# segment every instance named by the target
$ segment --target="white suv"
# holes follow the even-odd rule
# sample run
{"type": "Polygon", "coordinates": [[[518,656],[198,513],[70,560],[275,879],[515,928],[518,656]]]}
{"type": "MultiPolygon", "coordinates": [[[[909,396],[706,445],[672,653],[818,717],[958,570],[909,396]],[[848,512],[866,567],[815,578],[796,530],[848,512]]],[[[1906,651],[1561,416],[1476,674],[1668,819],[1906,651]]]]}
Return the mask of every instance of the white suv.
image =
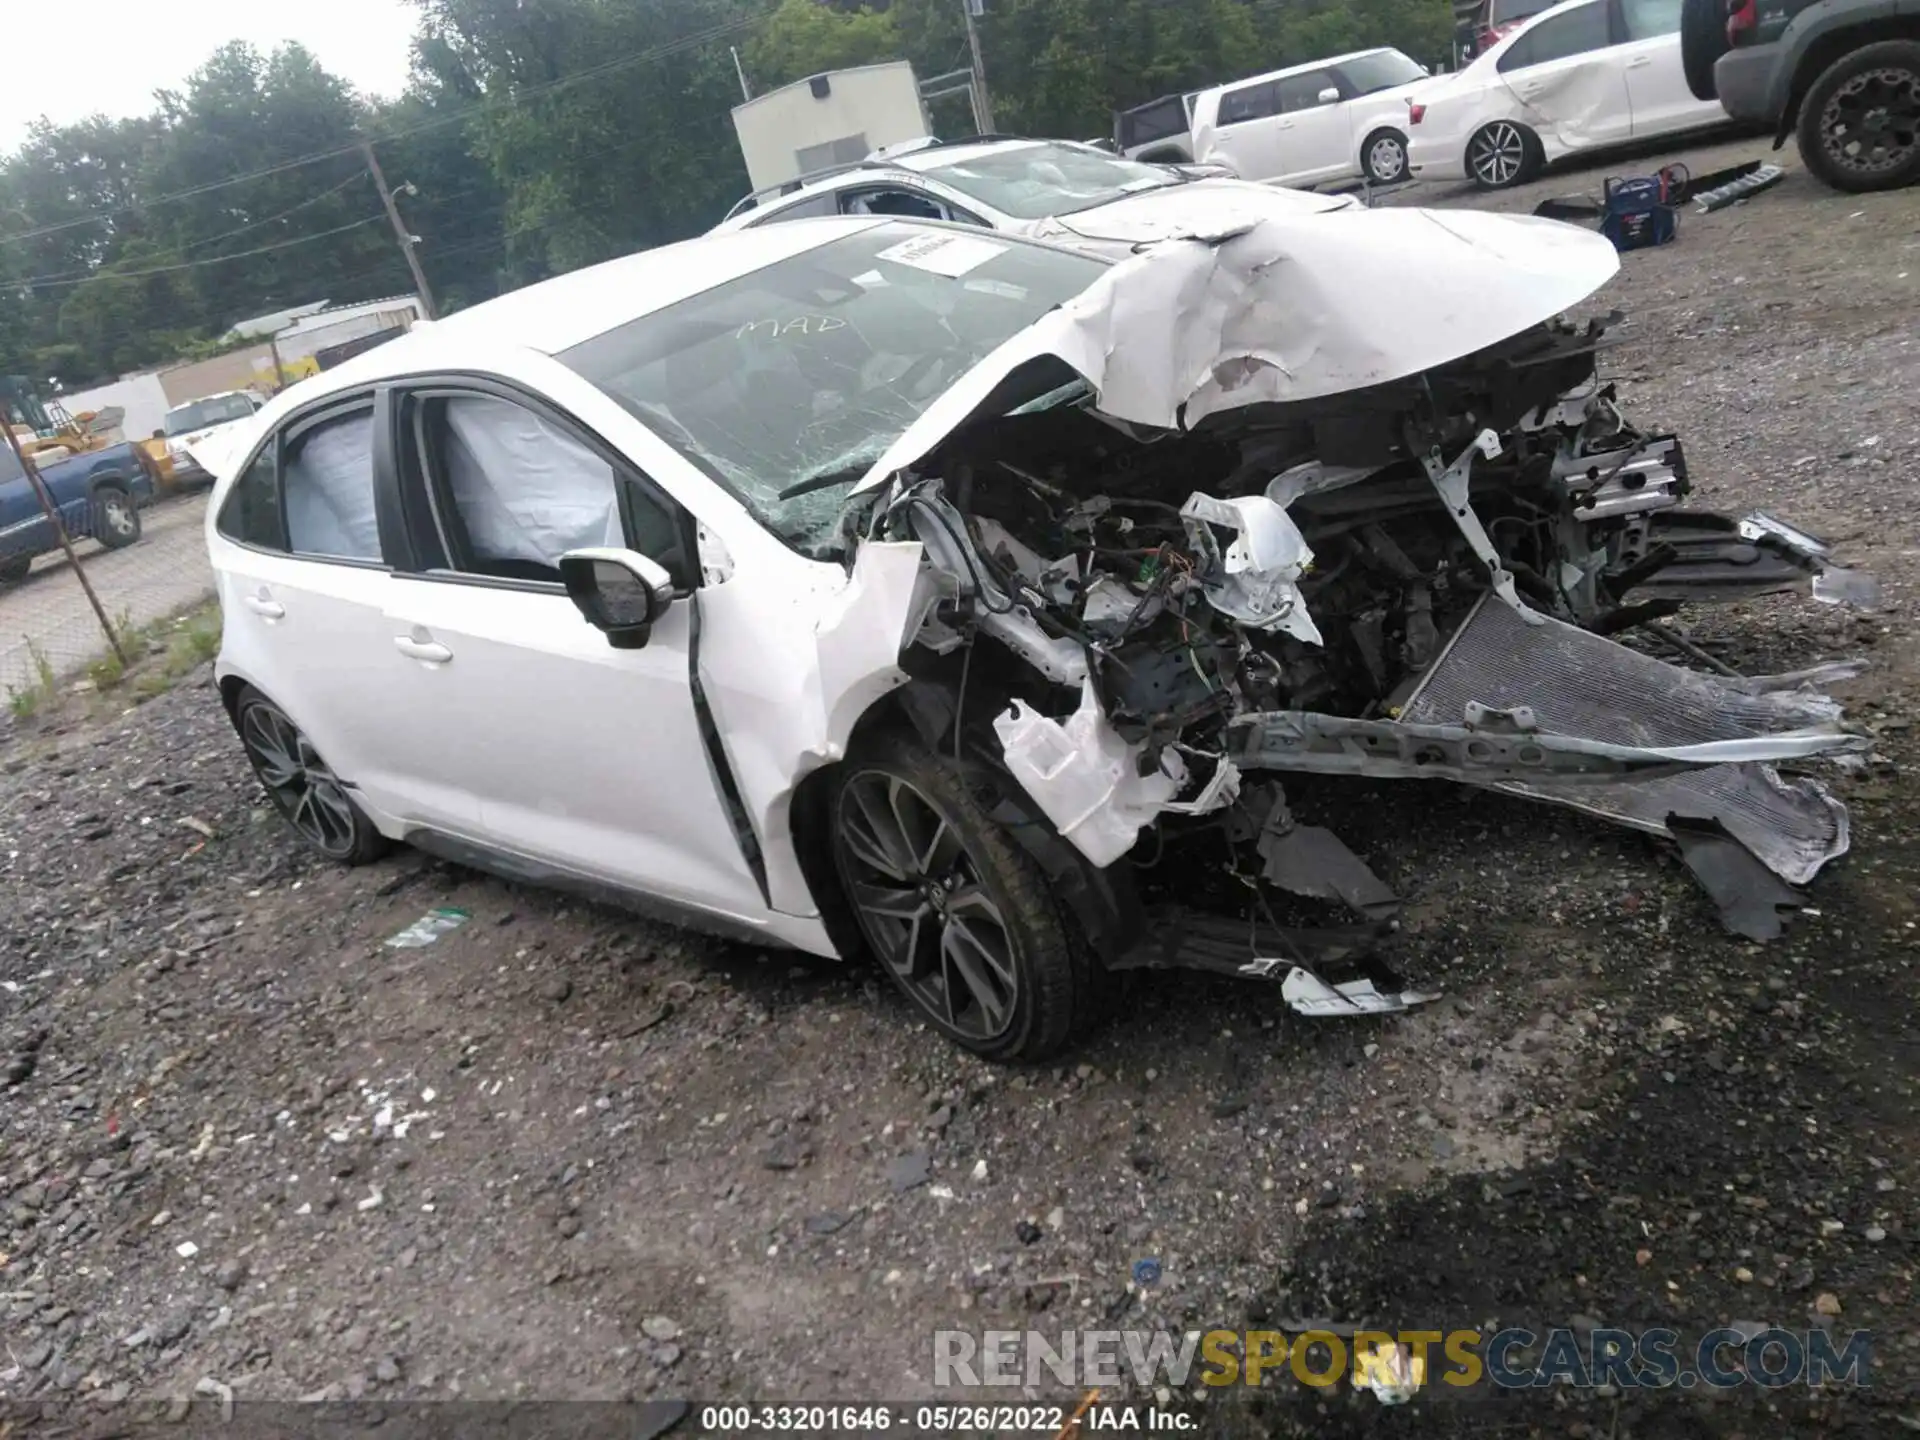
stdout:
{"type": "Polygon", "coordinates": [[[1201,92],[1193,103],[1192,154],[1195,162],[1224,165],[1244,179],[1311,186],[1363,177],[1379,185],[1407,180],[1407,109],[1410,100],[1434,84],[1427,69],[1395,49],[1384,48],[1340,56],[1244,79],[1201,92]]]}

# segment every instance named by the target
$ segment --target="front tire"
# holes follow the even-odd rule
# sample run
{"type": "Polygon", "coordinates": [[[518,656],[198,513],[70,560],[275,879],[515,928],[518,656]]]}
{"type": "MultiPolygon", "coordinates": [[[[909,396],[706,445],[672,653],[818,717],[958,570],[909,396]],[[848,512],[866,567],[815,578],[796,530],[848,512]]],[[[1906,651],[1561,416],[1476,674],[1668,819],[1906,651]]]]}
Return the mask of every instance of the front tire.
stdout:
{"type": "Polygon", "coordinates": [[[142,534],[142,520],[137,506],[129,492],[117,485],[100,485],[94,493],[91,518],[94,537],[104,549],[124,548],[136,542],[142,534]]]}
{"type": "Polygon", "coordinates": [[[1369,135],[1361,150],[1363,172],[1370,182],[1377,185],[1395,184],[1408,178],[1409,168],[1407,141],[1404,135],[1394,129],[1381,129],[1369,135]]]}
{"type": "Polygon", "coordinates": [[[832,850],[843,891],[876,958],[901,991],[943,1035],[987,1059],[1037,1062],[1061,1050],[1090,1010],[1090,963],[1085,945],[1065,920],[1039,868],[989,816],[977,785],[956,761],[932,754],[902,737],[887,737],[845,764],[833,805],[832,850]]]}
{"type": "Polygon", "coordinates": [[[1866,45],[1841,57],[1816,78],[1803,99],[1797,125],[1797,141],[1805,165],[1818,179],[1835,189],[1854,194],[1893,189],[1920,182],[1920,41],[1895,40],[1866,45]]]}
{"type": "Polygon", "coordinates": [[[1509,120],[1498,120],[1485,125],[1468,140],[1465,156],[1465,167],[1469,177],[1478,188],[1493,190],[1509,188],[1532,179],[1540,170],[1543,160],[1540,144],[1536,136],[1527,128],[1509,120]]]}
{"type": "Polygon", "coordinates": [[[29,573],[32,563],[32,555],[8,557],[0,560],[0,585],[12,585],[23,581],[29,573]]]}
{"type": "Polygon", "coordinates": [[[369,863],[385,853],[389,845],[294,722],[262,693],[249,686],[242,688],[234,704],[234,722],[249,760],[274,806],[308,846],[329,859],[351,866],[369,863]]]}

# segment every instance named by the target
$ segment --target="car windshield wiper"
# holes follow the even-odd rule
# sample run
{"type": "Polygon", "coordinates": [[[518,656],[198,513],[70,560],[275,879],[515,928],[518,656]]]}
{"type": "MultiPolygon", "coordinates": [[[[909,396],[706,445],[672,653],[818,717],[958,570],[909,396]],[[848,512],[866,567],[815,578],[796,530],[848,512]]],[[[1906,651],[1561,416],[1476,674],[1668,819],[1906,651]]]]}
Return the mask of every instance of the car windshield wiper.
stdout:
{"type": "Polygon", "coordinates": [[[869,459],[811,476],[794,483],[778,492],[776,498],[780,501],[785,501],[859,479],[871,466],[873,461],[869,459]]]}

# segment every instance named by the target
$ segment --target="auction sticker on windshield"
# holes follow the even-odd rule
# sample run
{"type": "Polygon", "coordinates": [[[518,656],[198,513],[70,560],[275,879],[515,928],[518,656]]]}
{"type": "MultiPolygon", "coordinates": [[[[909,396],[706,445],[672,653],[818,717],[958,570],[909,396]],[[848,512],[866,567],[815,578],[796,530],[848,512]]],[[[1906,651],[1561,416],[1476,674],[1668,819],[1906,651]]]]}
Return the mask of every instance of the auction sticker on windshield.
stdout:
{"type": "Polygon", "coordinates": [[[920,235],[877,252],[875,257],[952,278],[963,276],[988,261],[1006,252],[1007,246],[969,236],[949,235],[920,235]]]}

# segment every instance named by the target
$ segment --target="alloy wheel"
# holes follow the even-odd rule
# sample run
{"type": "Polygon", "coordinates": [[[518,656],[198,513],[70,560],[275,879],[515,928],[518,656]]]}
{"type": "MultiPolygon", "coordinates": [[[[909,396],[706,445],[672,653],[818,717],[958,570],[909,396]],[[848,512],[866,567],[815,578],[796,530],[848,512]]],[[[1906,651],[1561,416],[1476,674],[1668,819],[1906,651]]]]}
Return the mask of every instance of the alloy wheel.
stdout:
{"type": "Polygon", "coordinates": [[[880,771],[868,771],[852,777],[842,786],[835,833],[849,898],[878,957],[915,1002],[955,1034],[980,1043],[995,1040],[1012,1026],[1018,987],[1012,940],[1001,911],[982,885],[979,870],[952,823],[925,794],[903,778],[880,771]]]}
{"type": "Polygon", "coordinates": [[[343,786],[305,736],[283,712],[263,701],[255,701],[242,711],[240,730],[242,741],[259,777],[277,806],[300,835],[328,857],[344,857],[354,848],[355,818],[351,802],[343,786]]]}
{"type": "Polygon", "coordinates": [[[1392,183],[1404,177],[1407,163],[1406,147],[1396,136],[1384,135],[1375,140],[1369,148],[1367,168],[1376,183],[1392,183]]]}
{"type": "Polygon", "coordinates": [[[105,497],[101,502],[101,514],[109,530],[116,535],[126,537],[136,533],[136,520],[130,501],[116,494],[105,497]]]}
{"type": "Polygon", "coordinates": [[[1852,75],[1830,95],[1821,113],[1820,131],[1824,148],[1835,165],[1862,176],[1889,172],[1907,163],[1920,145],[1920,72],[1900,66],[1882,66],[1852,75]]]}
{"type": "Polygon", "coordinates": [[[1474,178],[1491,187],[1503,187],[1513,182],[1524,166],[1526,155],[1526,140],[1519,128],[1510,122],[1500,121],[1488,125],[1476,134],[1469,147],[1467,165],[1474,178]]]}

